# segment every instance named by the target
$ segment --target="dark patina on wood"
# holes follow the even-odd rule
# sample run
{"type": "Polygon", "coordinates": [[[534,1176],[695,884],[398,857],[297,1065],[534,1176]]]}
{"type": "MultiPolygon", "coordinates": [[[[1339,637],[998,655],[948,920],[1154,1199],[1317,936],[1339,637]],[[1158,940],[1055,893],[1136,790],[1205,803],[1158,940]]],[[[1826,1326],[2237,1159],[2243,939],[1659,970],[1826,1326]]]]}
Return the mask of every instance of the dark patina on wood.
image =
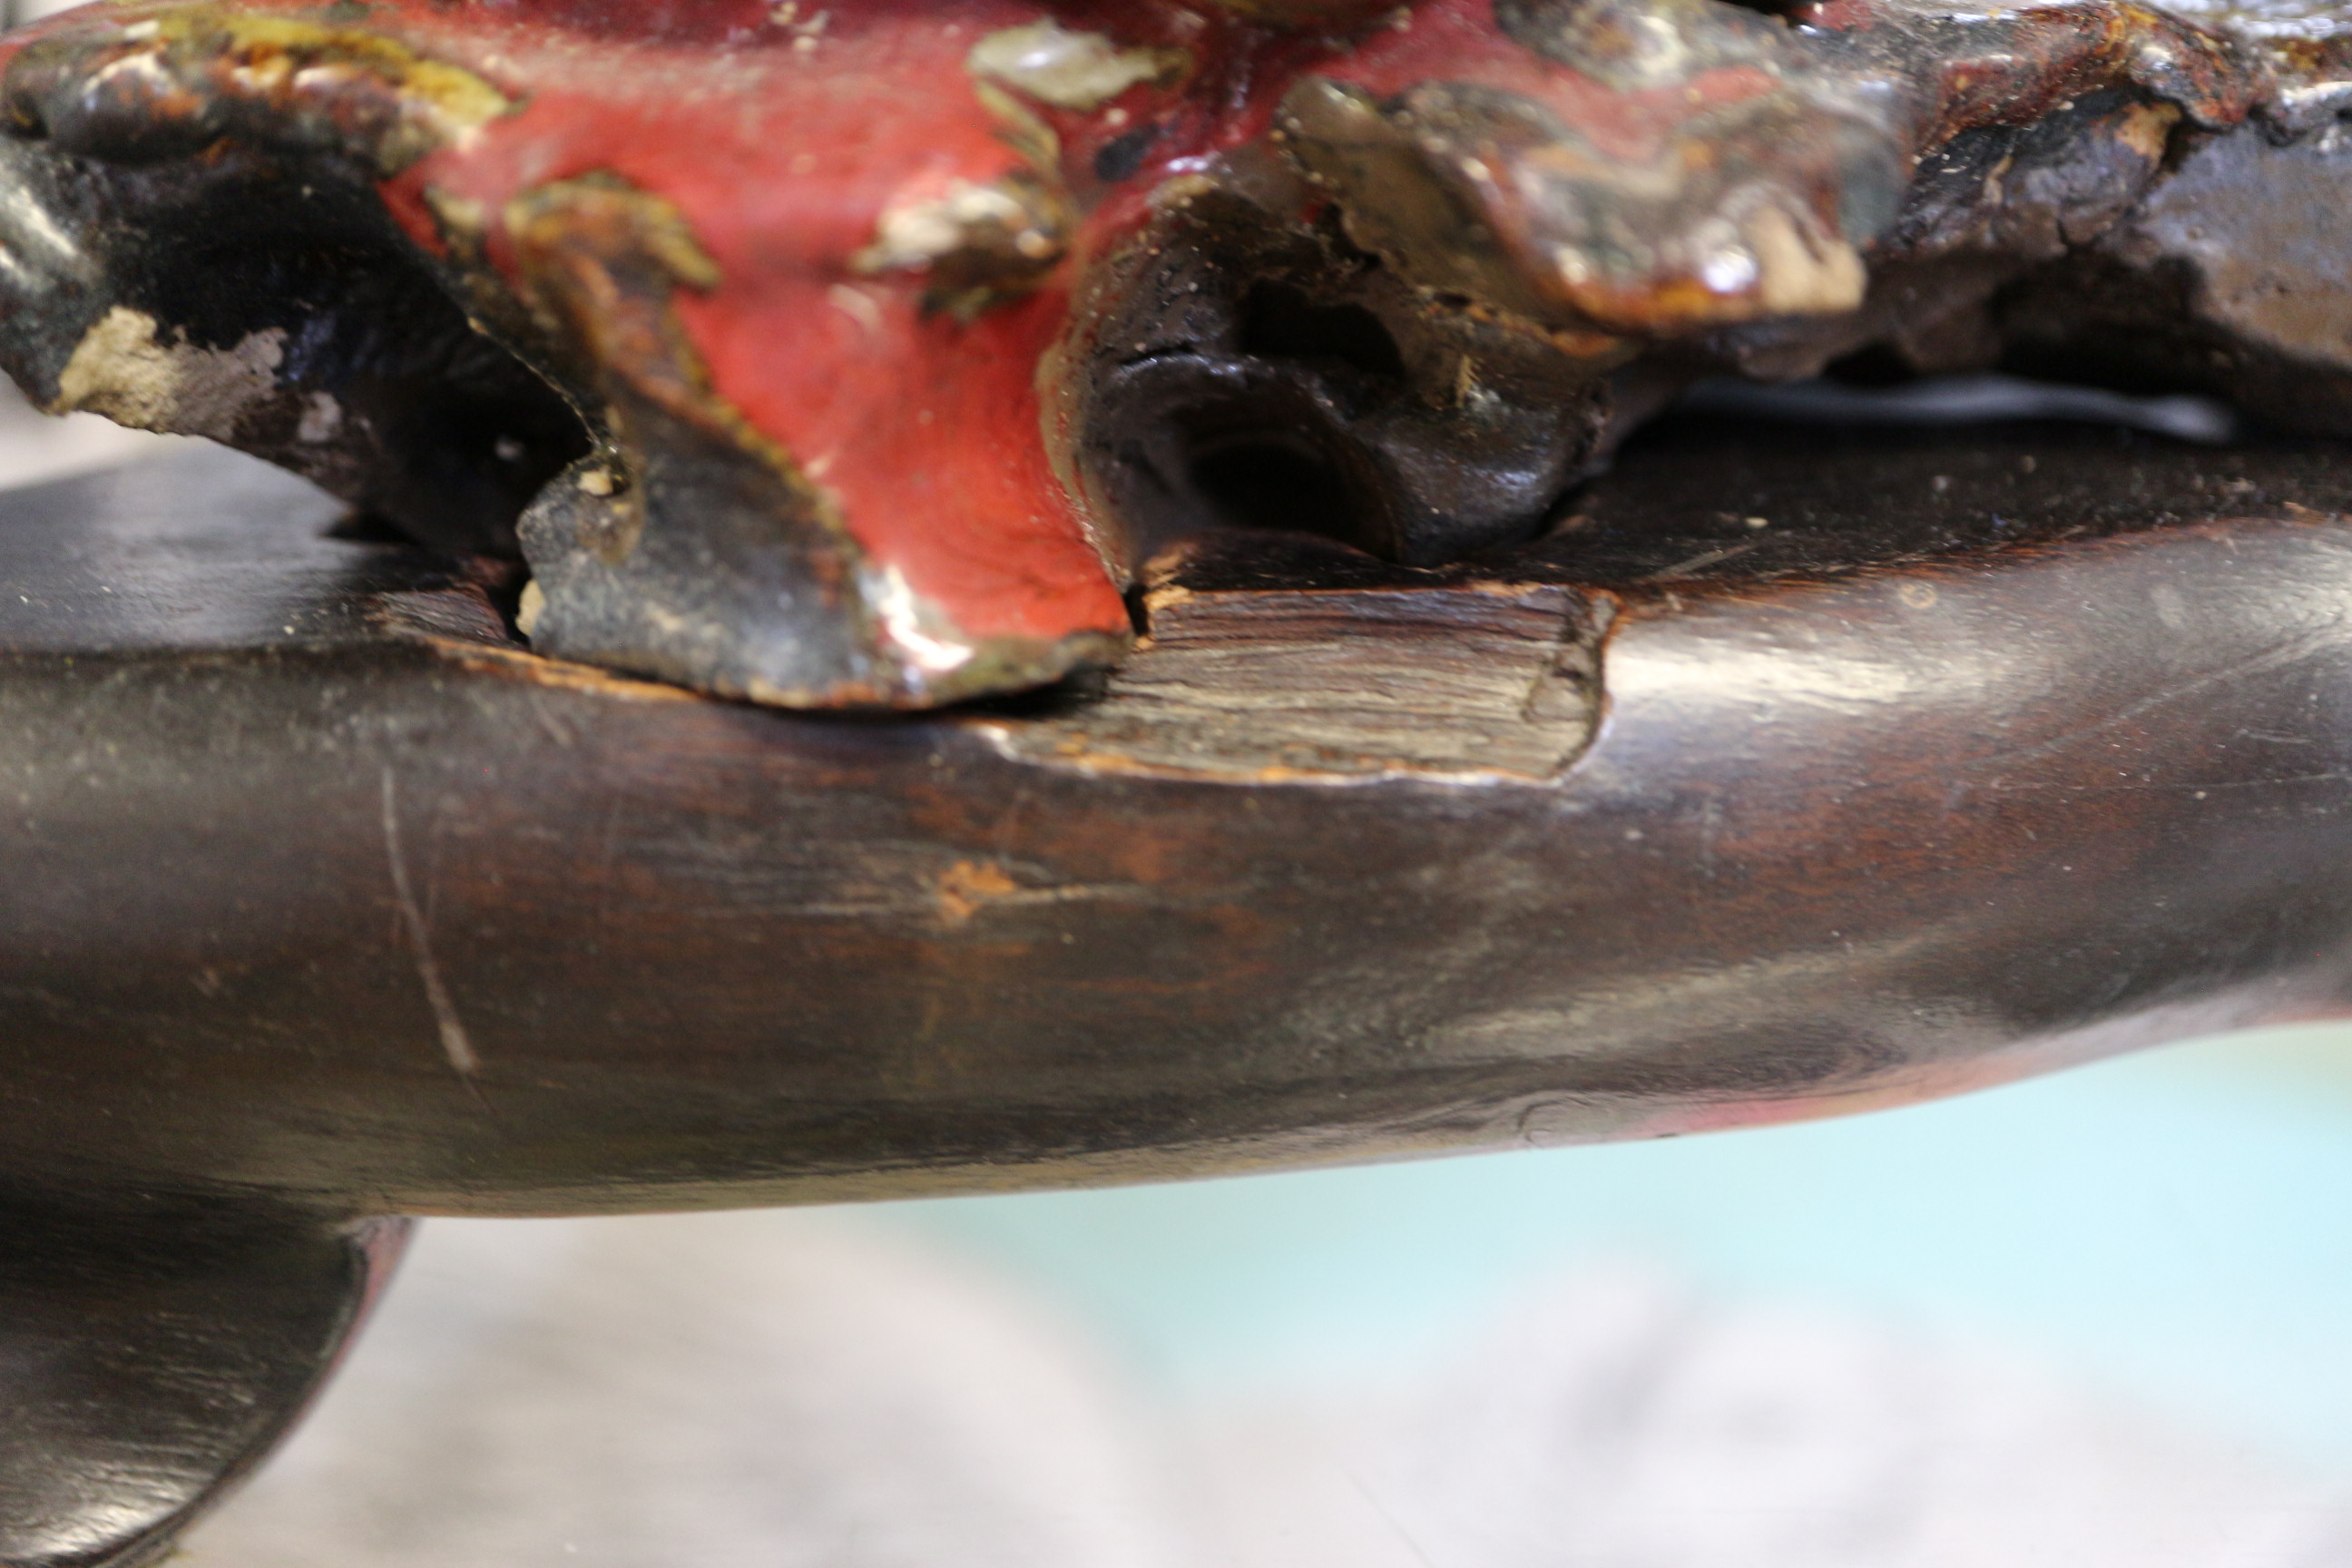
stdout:
{"type": "Polygon", "coordinates": [[[13,1417],[0,1510],[0,1563],[133,1563],[268,1445],[346,1332],[386,1249],[352,1226],[374,1215],[589,1213],[1097,1183],[1701,1130],[1900,1102],[2211,1027],[2344,1010],[2352,875],[2338,849],[2352,785],[2352,477],[2321,447],[2198,450],[2107,432],[1845,436],[1681,426],[1644,437],[1545,540],[1437,569],[1397,566],[1307,536],[1210,535],[1153,568],[1138,654],[1097,684],[917,719],[780,713],[535,657],[507,631],[495,572],[327,532],[335,507],[282,475],[199,454],[0,500],[0,898],[1,1349],[52,1369],[13,1417]]]}

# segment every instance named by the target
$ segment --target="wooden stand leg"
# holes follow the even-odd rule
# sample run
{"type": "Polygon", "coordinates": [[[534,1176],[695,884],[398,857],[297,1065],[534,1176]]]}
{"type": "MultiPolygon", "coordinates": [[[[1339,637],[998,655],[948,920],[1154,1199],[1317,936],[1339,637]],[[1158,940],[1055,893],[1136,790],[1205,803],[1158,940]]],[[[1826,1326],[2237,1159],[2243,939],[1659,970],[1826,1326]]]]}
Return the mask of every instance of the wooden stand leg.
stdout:
{"type": "Polygon", "coordinates": [[[281,1436],[324,1380],[400,1252],[409,1224],[218,1199],[129,1202],[102,1206],[0,1193],[0,1563],[8,1568],[131,1568],[161,1556],[189,1521],[224,1495],[281,1436]]]}

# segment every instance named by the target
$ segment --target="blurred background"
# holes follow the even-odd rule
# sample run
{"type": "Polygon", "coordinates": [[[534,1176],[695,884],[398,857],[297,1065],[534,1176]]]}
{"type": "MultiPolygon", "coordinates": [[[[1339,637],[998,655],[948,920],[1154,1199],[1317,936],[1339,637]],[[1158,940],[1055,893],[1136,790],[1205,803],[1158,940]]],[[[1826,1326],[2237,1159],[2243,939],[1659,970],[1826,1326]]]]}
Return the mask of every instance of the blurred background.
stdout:
{"type": "Polygon", "coordinates": [[[2352,1555],[2352,1033],[2305,1028],[2197,1042],[1955,1100],[1864,1118],[1657,1142],[1115,1191],[730,1215],[557,1221],[431,1221],[355,1357],[292,1445],[186,1545],[186,1568],[701,1568],[713,1563],[831,1568],[2336,1568],[2352,1555]]]}

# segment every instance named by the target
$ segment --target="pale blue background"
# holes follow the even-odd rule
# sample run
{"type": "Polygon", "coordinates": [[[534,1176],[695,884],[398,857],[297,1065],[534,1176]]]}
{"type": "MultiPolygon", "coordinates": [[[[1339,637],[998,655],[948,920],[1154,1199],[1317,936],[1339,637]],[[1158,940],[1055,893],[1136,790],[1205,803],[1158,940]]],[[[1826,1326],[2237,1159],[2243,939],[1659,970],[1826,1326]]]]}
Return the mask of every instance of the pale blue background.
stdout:
{"type": "Polygon", "coordinates": [[[1994,1337],[2256,1455],[2343,1473],[2352,1459],[2352,1029],[2329,1026],[2199,1041],[1931,1105],[1825,1122],[1635,1144],[1102,1192],[908,1203],[884,1210],[892,1221],[973,1251],[1047,1289],[1095,1324],[1148,1373],[1182,1392],[1216,1394],[1265,1380],[1338,1375],[1367,1355],[1392,1361],[1466,1334],[1517,1286],[1623,1258],[1663,1263],[1713,1296],[1823,1304],[1994,1337]]]}

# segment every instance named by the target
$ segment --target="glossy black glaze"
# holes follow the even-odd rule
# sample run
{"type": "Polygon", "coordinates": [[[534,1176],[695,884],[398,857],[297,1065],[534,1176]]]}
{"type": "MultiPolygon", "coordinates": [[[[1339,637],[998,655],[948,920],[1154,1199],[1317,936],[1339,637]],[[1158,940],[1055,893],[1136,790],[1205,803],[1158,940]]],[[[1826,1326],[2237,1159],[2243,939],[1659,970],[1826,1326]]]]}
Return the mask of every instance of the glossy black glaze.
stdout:
{"type": "MultiPolygon", "coordinates": [[[[526,500],[589,444],[579,421],[549,387],[476,330],[397,234],[364,174],[339,161],[314,157],[291,173],[288,150],[220,145],[182,163],[110,145],[96,159],[0,135],[0,242],[13,260],[11,309],[0,313],[0,361],[37,404],[58,403],[76,346],[113,311],[169,322],[173,342],[205,351],[227,352],[258,333],[277,341],[268,392],[234,409],[187,415],[174,428],[226,437],[389,519],[433,547],[515,551],[514,519],[526,500]]],[[[152,424],[122,405],[110,407],[127,424],[152,424]]]]}

